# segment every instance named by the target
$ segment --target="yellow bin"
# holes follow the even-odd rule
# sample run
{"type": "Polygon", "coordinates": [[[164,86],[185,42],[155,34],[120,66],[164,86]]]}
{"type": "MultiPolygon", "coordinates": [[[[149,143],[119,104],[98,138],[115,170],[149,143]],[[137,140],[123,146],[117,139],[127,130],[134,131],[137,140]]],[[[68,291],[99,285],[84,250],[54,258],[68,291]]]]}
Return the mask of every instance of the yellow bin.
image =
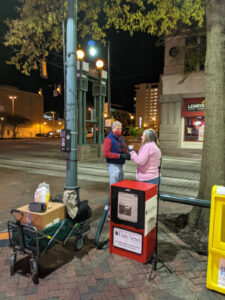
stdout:
{"type": "Polygon", "coordinates": [[[207,283],[206,285],[209,289],[217,291],[221,293],[225,294],[225,186],[214,186],[212,190],[211,205],[210,217],[209,232],[208,258],[207,277],[207,283]]]}

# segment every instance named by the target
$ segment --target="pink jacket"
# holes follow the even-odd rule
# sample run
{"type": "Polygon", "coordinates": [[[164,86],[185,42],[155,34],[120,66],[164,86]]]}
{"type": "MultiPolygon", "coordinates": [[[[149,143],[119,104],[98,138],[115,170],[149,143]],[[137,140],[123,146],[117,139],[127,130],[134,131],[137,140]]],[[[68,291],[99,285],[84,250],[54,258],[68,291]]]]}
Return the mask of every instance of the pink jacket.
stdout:
{"type": "Polygon", "coordinates": [[[150,142],[145,144],[139,149],[138,154],[134,151],[130,152],[131,158],[137,165],[136,175],[136,179],[139,181],[146,181],[154,179],[158,177],[159,176],[159,172],[158,168],[160,164],[161,152],[161,151],[154,142],[150,142]]]}

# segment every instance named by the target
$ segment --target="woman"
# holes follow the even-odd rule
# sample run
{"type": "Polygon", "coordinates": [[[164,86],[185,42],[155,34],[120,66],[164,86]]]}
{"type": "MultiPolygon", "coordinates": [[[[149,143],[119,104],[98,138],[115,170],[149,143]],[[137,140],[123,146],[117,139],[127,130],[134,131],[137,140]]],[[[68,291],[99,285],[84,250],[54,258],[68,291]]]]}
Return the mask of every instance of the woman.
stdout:
{"type": "Polygon", "coordinates": [[[145,129],[141,137],[142,141],[142,145],[138,152],[138,154],[134,151],[130,152],[131,158],[137,165],[136,176],[136,180],[149,183],[158,184],[159,178],[159,169],[161,157],[161,151],[159,148],[159,144],[156,132],[152,129],[145,129]]]}

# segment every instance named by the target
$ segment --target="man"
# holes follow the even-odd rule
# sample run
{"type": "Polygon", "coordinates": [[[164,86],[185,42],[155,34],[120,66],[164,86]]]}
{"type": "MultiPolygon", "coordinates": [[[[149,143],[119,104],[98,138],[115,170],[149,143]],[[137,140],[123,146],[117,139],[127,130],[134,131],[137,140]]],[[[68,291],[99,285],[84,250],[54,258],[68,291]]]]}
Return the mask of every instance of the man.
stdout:
{"type": "Polygon", "coordinates": [[[110,177],[110,185],[111,185],[115,183],[124,179],[124,175],[123,166],[125,162],[126,159],[130,159],[130,155],[131,154],[127,153],[127,148],[126,143],[124,137],[120,134],[122,134],[122,126],[121,122],[115,120],[112,124],[112,130],[105,138],[103,147],[104,157],[106,157],[106,161],[108,165],[108,169],[110,177]]]}
{"type": "MultiPolygon", "coordinates": [[[[124,175],[123,166],[125,162],[126,159],[130,160],[130,155],[131,154],[127,153],[127,148],[126,143],[124,137],[120,134],[122,134],[122,126],[121,122],[115,120],[112,124],[112,130],[105,138],[103,147],[104,157],[106,157],[106,161],[108,165],[108,169],[110,178],[110,186],[115,183],[120,181],[124,179],[124,175]]],[[[110,215],[110,211],[108,211],[108,220],[109,222],[110,215]]],[[[110,201],[110,196],[109,195],[108,202],[108,206],[110,201]]]]}

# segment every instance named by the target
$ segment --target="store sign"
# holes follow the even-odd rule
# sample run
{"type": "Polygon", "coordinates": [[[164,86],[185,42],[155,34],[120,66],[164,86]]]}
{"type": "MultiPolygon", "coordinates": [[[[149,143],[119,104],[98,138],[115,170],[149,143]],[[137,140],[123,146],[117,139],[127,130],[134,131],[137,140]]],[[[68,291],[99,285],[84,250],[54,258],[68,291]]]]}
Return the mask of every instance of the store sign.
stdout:
{"type": "Polygon", "coordinates": [[[190,103],[192,104],[187,104],[186,108],[188,112],[189,111],[204,111],[205,107],[205,104],[203,103],[190,103]]]}
{"type": "Polygon", "coordinates": [[[182,116],[185,117],[191,117],[204,116],[205,106],[205,99],[203,98],[193,98],[191,99],[183,99],[182,116]]]}

